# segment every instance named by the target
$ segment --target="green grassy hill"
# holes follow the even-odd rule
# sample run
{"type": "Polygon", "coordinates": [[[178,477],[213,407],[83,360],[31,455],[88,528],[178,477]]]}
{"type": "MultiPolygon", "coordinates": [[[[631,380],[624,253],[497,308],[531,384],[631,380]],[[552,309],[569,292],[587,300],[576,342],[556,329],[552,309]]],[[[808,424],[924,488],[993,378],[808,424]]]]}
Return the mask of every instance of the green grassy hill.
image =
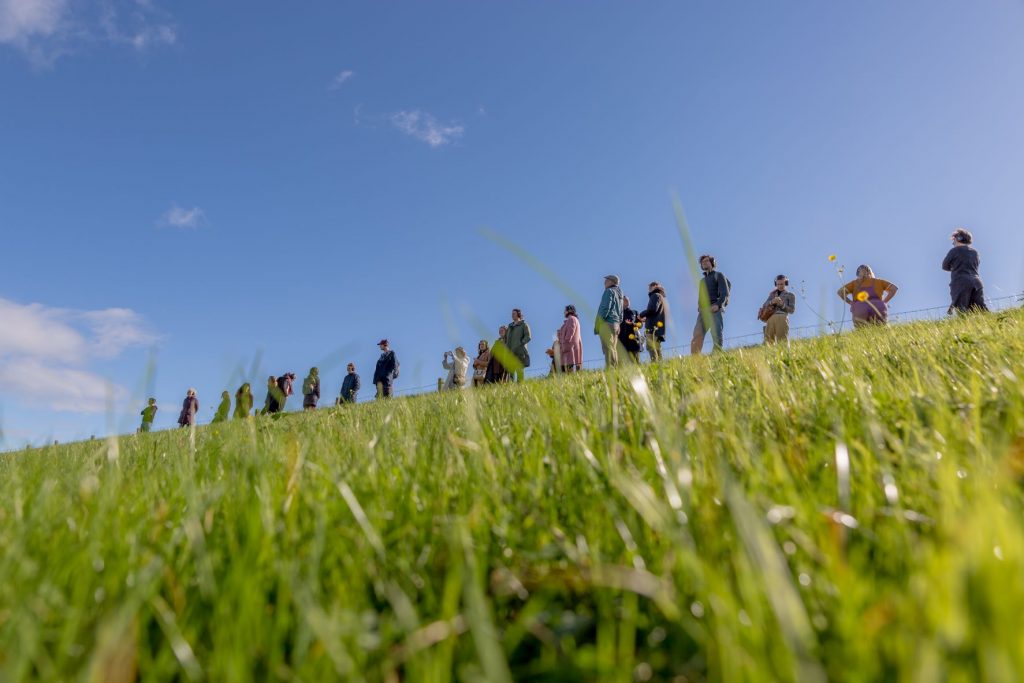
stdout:
{"type": "Polygon", "coordinates": [[[1015,311],[810,340],[786,348],[748,349],[610,373],[595,373],[450,395],[433,395],[197,429],[193,443],[185,430],[0,455],[0,680],[371,680],[380,681],[635,680],[969,681],[1024,679],[1024,313],[1015,311]]]}

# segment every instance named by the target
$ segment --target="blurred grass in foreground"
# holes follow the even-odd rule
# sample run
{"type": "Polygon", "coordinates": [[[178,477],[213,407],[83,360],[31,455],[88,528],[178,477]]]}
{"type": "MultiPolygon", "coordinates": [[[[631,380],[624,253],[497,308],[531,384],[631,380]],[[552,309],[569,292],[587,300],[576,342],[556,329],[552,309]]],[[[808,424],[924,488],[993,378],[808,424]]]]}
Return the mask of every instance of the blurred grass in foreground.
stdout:
{"type": "Polygon", "coordinates": [[[646,366],[450,394],[426,396],[199,428],[193,445],[184,429],[0,455],[0,680],[526,680],[1018,680],[1024,677],[1024,366],[1024,314],[1017,312],[908,325],[646,366]]]}

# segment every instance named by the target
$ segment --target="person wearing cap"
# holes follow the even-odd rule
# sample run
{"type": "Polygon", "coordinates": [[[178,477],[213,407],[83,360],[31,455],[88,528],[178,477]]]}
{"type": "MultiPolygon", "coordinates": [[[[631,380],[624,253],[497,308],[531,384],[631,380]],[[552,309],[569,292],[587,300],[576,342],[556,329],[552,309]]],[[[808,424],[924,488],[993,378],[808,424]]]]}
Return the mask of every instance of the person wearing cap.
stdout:
{"type": "Polygon", "coordinates": [[[972,246],[973,236],[967,229],[959,228],[951,234],[953,246],[947,254],[942,263],[943,270],[950,272],[950,285],[951,305],[949,309],[961,312],[988,310],[984,297],[983,283],[979,274],[980,256],[972,246]]]}
{"type": "Polygon", "coordinates": [[[691,355],[701,354],[707,333],[710,329],[714,350],[719,352],[722,348],[724,328],[723,312],[729,301],[731,287],[727,278],[716,270],[717,263],[713,255],[700,255],[699,263],[703,273],[698,292],[698,314],[691,341],[691,355]]]}
{"type": "Polygon", "coordinates": [[[377,343],[382,353],[376,364],[373,380],[377,390],[377,398],[390,398],[393,393],[393,383],[399,373],[399,364],[395,354],[390,348],[388,339],[382,339],[377,343]]]}
{"type": "Polygon", "coordinates": [[[786,289],[789,283],[786,275],[780,274],[775,277],[775,286],[770,292],[761,310],[770,315],[765,322],[764,335],[766,345],[788,340],[789,328],[789,315],[795,312],[796,298],[794,294],[786,289]]]}
{"type": "Polygon", "coordinates": [[[606,275],[604,279],[604,290],[595,321],[594,333],[599,336],[604,354],[607,367],[617,366],[618,362],[618,355],[617,348],[619,327],[622,321],[623,297],[619,284],[620,280],[617,275],[606,275]]]}
{"type": "Polygon", "coordinates": [[[664,289],[659,282],[654,281],[649,284],[649,297],[646,309],[639,316],[644,323],[647,332],[646,343],[651,362],[659,362],[662,358],[661,344],[665,341],[668,307],[664,289]]]}
{"type": "Polygon", "coordinates": [[[514,367],[507,368],[519,383],[525,380],[525,368],[530,366],[530,359],[528,345],[532,338],[530,327],[524,319],[521,309],[515,308],[512,312],[512,322],[507,326],[505,344],[514,357],[514,367]]]}
{"type": "Polygon", "coordinates": [[[355,403],[358,392],[360,388],[360,378],[356,371],[355,364],[350,362],[347,366],[347,373],[342,384],[339,397],[336,403],[339,405],[346,403],[355,403]]]}
{"type": "Polygon", "coordinates": [[[555,359],[556,365],[561,372],[578,372],[582,367],[583,358],[581,328],[575,306],[567,305],[564,310],[564,321],[557,333],[557,344],[556,348],[558,352],[555,359]]]}

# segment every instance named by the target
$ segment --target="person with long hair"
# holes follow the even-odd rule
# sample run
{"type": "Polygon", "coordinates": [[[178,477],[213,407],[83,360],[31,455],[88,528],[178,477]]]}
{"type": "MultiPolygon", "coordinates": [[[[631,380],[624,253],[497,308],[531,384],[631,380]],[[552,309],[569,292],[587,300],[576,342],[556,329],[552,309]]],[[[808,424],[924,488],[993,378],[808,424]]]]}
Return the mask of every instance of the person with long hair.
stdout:
{"type": "Polygon", "coordinates": [[[850,306],[853,319],[854,327],[858,328],[874,324],[886,324],[888,320],[888,304],[896,294],[898,289],[896,285],[888,281],[876,277],[871,267],[865,264],[857,267],[856,271],[856,279],[845,284],[838,291],[838,296],[844,300],[850,306]]]}
{"type": "Polygon", "coordinates": [[[564,322],[557,332],[557,354],[555,360],[556,365],[561,372],[577,372],[582,368],[583,358],[581,327],[575,306],[570,304],[564,307],[564,322]]]}
{"type": "Polygon", "coordinates": [[[251,411],[253,407],[254,400],[250,384],[247,382],[242,384],[240,388],[236,391],[235,398],[235,406],[233,416],[236,419],[249,417],[251,411]]]}
{"type": "Polygon", "coordinates": [[[189,388],[185,400],[184,398],[182,409],[179,415],[178,422],[179,426],[184,427],[188,427],[195,426],[197,413],[199,408],[199,403],[196,394],[195,388],[189,388]]]}
{"type": "Polygon", "coordinates": [[[488,368],[491,358],[491,354],[487,340],[480,340],[478,343],[478,354],[472,363],[473,369],[473,386],[476,387],[482,386],[485,382],[488,368]]]}

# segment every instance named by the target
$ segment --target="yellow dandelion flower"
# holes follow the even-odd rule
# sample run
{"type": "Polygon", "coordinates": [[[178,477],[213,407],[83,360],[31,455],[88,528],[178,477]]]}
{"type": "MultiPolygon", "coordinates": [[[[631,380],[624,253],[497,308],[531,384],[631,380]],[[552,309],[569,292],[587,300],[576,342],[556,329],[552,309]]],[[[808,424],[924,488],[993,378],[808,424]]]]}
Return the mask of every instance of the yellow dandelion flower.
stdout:
{"type": "Polygon", "coordinates": [[[658,321],[660,322],[657,323],[657,327],[660,328],[664,326],[663,322],[658,321]]]}
{"type": "Polygon", "coordinates": [[[837,260],[837,255],[835,254],[831,254],[830,256],[829,254],[828,260],[831,262],[833,262],[837,260]]]}
{"type": "Polygon", "coordinates": [[[857,301],[863,302],[868,300],[868,293],[864,291],[862,291],[857,293],[856,297],[857,301]]]}
{"type": "Polygon", "coordinates": [[[628,336],[630,340],[635,340],[635,335],[632,334],[628,336]]]}

